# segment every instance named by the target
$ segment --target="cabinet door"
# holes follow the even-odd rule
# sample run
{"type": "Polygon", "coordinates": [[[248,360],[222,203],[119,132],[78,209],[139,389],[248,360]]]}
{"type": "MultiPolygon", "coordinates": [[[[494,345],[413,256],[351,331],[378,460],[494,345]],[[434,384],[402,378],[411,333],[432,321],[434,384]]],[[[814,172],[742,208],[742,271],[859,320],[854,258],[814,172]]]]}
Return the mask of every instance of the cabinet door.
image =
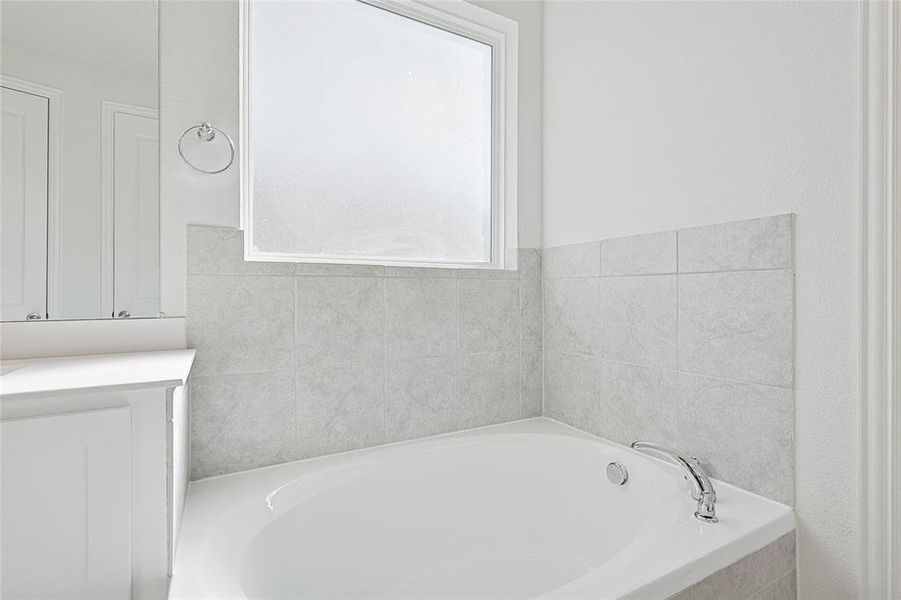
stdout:
{"type": "Polygon", "coordinates": [[[130,558],[131,487],[130,412],[128,406],[13,420],[0,423],[0,445],[2,449],[2,509],[2,540],[0,550],[0,589],[4,598],[129,598],[131,585],[130,558]]]}

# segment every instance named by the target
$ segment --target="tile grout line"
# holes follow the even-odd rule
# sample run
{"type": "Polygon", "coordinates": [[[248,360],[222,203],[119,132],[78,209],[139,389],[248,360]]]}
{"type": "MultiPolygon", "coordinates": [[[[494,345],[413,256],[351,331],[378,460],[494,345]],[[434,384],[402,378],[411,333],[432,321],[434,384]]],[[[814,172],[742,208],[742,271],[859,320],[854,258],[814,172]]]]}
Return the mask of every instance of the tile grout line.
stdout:
{"type": "Polygon", "coordinates": [[[704,271],[689,271],[685,272],[673,271],[663,271],[651,273],[629,273],[598,275],[556,277],[547,277],[546,279],[550,281],[582,280],[589,279],[604,279],[627,278],[652,277],[658,276],[677,275],[681,276],[738,273],[756,273],[779,272],[788,272],[794,274],[794,268],[790,266],[787,267],[749,268],[741,269],[727,269],[704,271]]]}
{"type": "MultiPolygon", "coordinates": [[[[327,278],[344,279],[352,278],[357,279],[413,280],[457,280],[494,281],[519,281],[519,277],[490,275],[482,276],[468,276],[464,277],[457,275],[446,276],[424,275],[391,275],[367,273],[363,274],[322,273],[320,274],[288,272],[284,273],[271,273],[237,272],[231,271],[211,272],[194,271],[185,273],[187,277],[284,277],[298,279],[323,279],[327,278]]],[[[286,263],[271,263],[275,264],[288,264],[286,263]]],[[[303,264],[313,264],[311,263],[299,263],[303,264]]]]}
{"type": "MultiPolygon", "coordinates": [[[[603,284],[602,280],[603,268],[603,244],[598,242],[598,254],[599,265],[598,269],[597,300],[597,322],[595,325],[595,339],[593,342],[597,351],[602,354],[604,345],[602,329],[604,320],[603,315],[604,305],[602,301],[603,296],[602,293],[603,284]]],[[[604,403],[603,399],[604,393],[602,382],[603,382],[602,369],[599,369],[596,374],[598,378],[598,384],[596,391],[598,395],[595,400],[597,404],[597,420],[592,424],[599,429],[606,429],[601,422],[604,412],[604,403]]]]}
{"type": "Polygon", "coordinates": [[[677,274],[680,272],[679,257],[679,231],[676,229],[675,238],[676,280],[676,302],[675,306],[676,312],[676,320],[675,325],[676,329],[675,342],[675,370],[676,387],[675,407],[676,415],[674,428],[676,440],[681,448],[682,444],[682,430],[680,417],[682,414],[681,408],[683,404],[682,399],[682,379],[679,375],[680,358],[679,354],[680,346],[680,306],[679,302],[680,294],[680,283],[681,277],[677,274]]]}
{"type": "Polygon", "coordinates": [[[456,334],[456,366],[455,391],[458,415],[457,429],[464,427],[464,416],[462,392],[462,329],[461,322],[462,308],[461,281],[457,278],[455,287],[456,299],[456,313],[455,318],[456,334]]]}
{"type": "MultiPolygon", "coordinates": [[[[544,362],[544,291],[543,268],[539,272],[539,285],[538,289],[539,297],[539,312],[538,310],[539,325],[538,329],[539,333],[539,342],[538,346],[540,354],[540,359],[539,363],[541,371],[540,384],[540,389],[541,397],[540,402],[539,415],[545,416],[545,408],[544,379],[545,375],[544,362]]],[[[539,255],[539,259],[543,264],[543,250],[539,255]]]]}
{"type": "MultiPolygon", "coordinates": [[[[680,279],[677,275],[676,280],[676,317],[675,356],[675,365],[677,370],[679,369],[680,361],[679,363],[680,335],[680,279]]],[[[677,229],[676,234],[675,260],[676,258],[676,272],[679,273],[679,232],[677,229]]],[[[678,403],[678,396],[677,398],[677,405],[678,403]]]]}
{"type": "MultiPolygon", "coordinates": [[[[523,379],[524,375],[523,360],[523,335],[524,331],[523,324],[523,282],[521,278],[518,283],[518,311],[517,320],[519,325],[518,342],[519,349],[518,364],[519,407],[519,418],[523,418],[525,411],[523,388],[523,379]]],[[[519,255],[516,260],[519,262],[519,255]]]]}
{"type": "Polygon", "coordinates": [[[285,367],[287,368],[260,370],[236,371],[225,373],[209,373],[191,374],[190,376],[191,380],[198,379],[233,377],[237,377],[251,375],[259,375],[275,373],[293,372],[297,369],[293,367],[285,367]]]}
{"type": "Polygon", "coordinates": [[[539,253],[539,285],[538,289],[539,295],[539,308],[538,312],[539,324],[539,347],[540,357],[539,366],[541,370],[540,377],[540,384],[539,388],[541,393],[539,413],[541,416],[545,416],[545,369],[544,334],[544,291],[543,268],[543,251],[539,253]]]}
{"type": "Polygon", "coordinates": [[[382,277],[383,315],[383,330],[382,334],[383,340],[382,346],[383,352],[383,380],[382,384],[383,392],[383,427],[385,439],[387,442],[389,427],[389,403],[387,389],[388,363],[388,352],[387,337],[388,323],[387,278],[382,277]]]}
{"type": "Polygon", "coordinates": [[[298,312],[298,282],[295,280],[292,285],[294,293],[294,298],[293,333],[292,337],[293,343],[292,361],[293,365],[293,395],[295,412],[294,435],[294,454],[295,458],[300,458],[301,450],[300,421],[300,403],[298,395],[298,357],[297,344],[298,312]]]}
{"type": "Polygon", "coordinates": [[[626,365],[650,369],[678,374],[683,374],[726,382],[748,385],[752,385],[789,391],[794,392],[794,387],[775,384],[764,383],[748,380],[717,376],[698,372],[638,363],[607,357],[588,354],[550,349],[549,352],[561,355],[601,360],[626,365]]]}

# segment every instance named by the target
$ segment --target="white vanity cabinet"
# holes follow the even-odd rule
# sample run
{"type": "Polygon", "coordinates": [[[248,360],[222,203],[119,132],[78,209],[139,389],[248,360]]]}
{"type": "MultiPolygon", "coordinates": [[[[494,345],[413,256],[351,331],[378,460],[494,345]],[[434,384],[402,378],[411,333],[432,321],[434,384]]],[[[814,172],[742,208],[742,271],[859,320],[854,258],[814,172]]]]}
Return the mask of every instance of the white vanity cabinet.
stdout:
{"type": "Polygon", "coordinates": [[[0,551],[0,597],[9,598],[122,598],[161,599],[166,597],[175,537],[187,483],[187,408],[184,387],[194,356],[194,350],[171,351],[2,362],[0,381],[0,526],[3,530],[0,551]]]}

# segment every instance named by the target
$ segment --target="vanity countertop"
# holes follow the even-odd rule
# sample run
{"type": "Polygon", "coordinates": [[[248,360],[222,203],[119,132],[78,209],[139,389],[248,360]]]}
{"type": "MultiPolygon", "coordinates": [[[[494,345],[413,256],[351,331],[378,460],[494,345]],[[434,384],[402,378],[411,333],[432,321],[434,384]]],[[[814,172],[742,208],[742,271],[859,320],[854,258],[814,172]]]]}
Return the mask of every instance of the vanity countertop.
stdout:
{"type": "Polygon", "coordinates": [[[0,398],[7,400],[48,397],[68,393],[115,391],[161,387],[177,387],[185,384],[196,354],[194,349],[28,359],[0,361],[0,398]]]}

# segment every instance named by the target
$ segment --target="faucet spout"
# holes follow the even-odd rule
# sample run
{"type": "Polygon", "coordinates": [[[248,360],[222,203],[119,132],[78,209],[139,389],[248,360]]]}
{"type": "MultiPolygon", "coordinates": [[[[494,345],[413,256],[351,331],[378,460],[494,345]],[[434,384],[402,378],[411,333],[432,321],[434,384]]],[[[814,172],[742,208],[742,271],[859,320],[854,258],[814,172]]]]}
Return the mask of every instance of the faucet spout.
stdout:
{"type": "Polygon", "coordinates": [[[694,516],[703,522],[714,523],[718,521],[716,514],[716,492],[709,478],[697,459],[692,457],[688,457],[672,448],[660,443],[645,441],[636,441],[631,444],[632,449],[640,451],[648,451],[665,458],[675,463],[681,468],[688,483],[691,497],[697,501],[697,509],[694,516]]]}

